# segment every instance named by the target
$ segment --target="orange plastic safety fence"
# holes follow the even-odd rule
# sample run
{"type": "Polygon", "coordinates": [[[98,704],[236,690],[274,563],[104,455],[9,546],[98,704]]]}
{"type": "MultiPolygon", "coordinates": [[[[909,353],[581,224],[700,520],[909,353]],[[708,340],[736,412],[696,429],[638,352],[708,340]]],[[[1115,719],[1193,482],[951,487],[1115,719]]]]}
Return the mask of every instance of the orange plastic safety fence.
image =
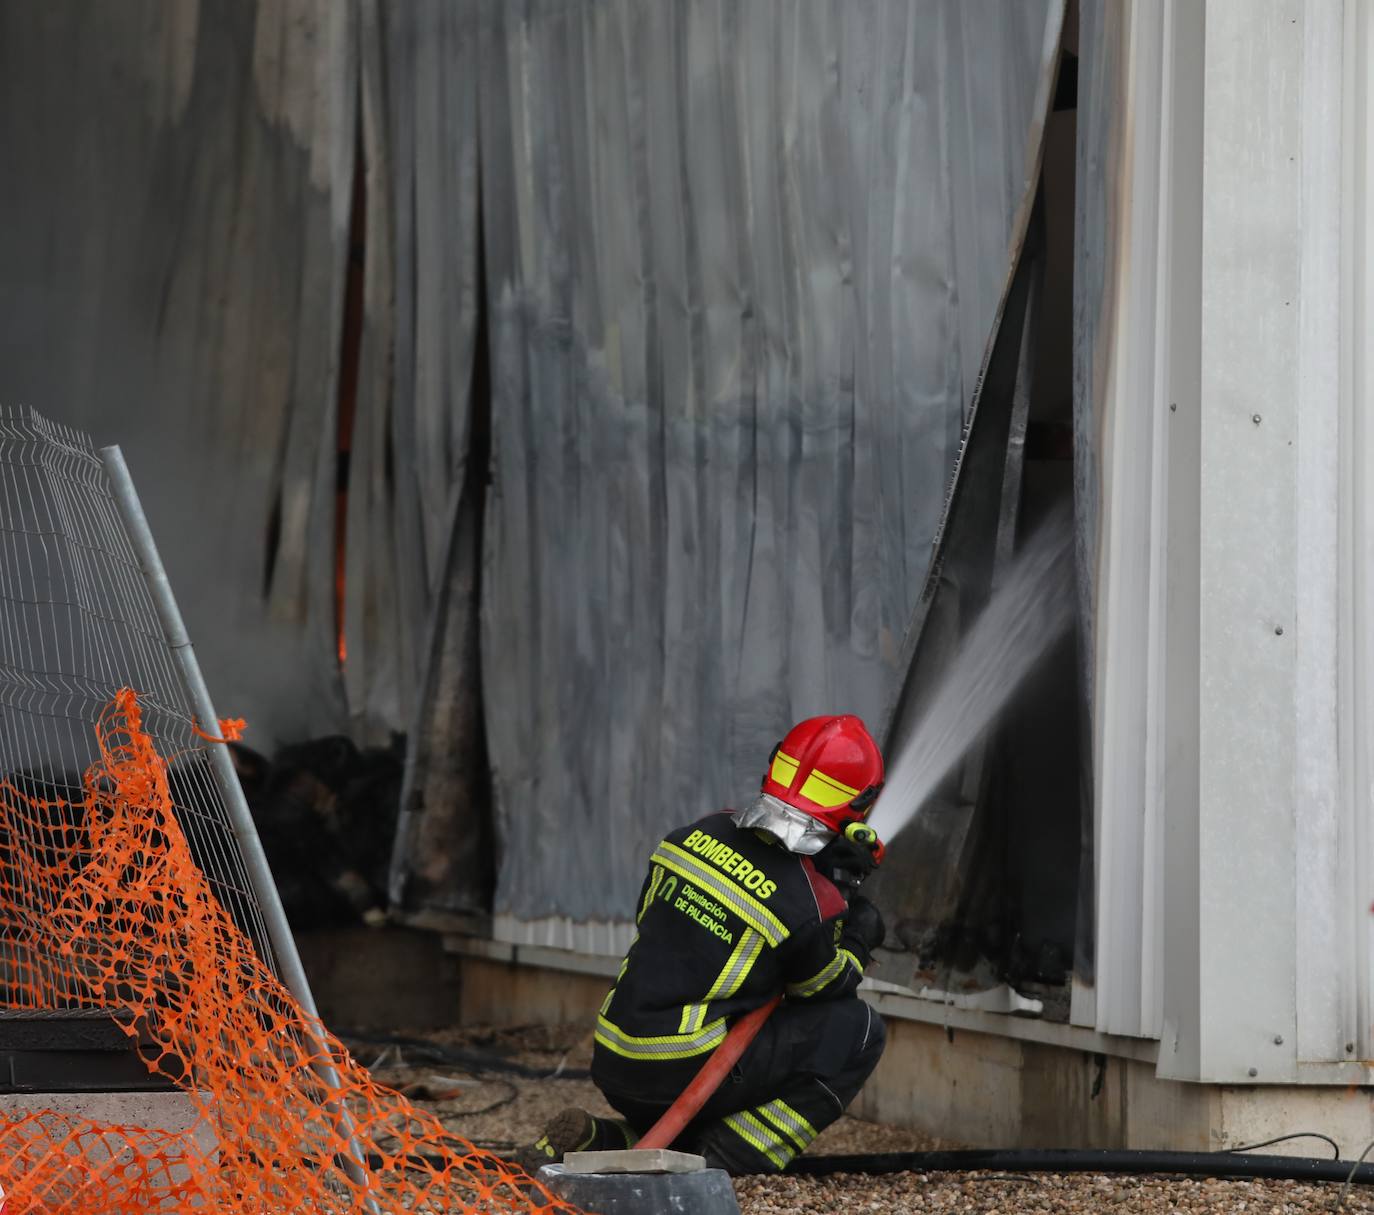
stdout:
{"type": "Polygon", "coordinates": [[[434,1117],[376,1083],[314,1019],[307,1019],[212,894],[178,825],[169,790],[167,765],[141,727],[138,699],[125,689],[105,711],[97,727],[100,758],[84,775],[84,801],[79,807],[0,779],[0,961],[7,1004],[15,1009],[117,1009],[126,1032],[139,1040],[150,1067],[185,1089],[201,1123],[186,1134],[98,1124],[55,1110],[42,1111],[0,1124],[0,1182],[8,1197],[7,1215],[42,1211],[78,1215],[157,1212],[207,1212],[264,1215],[343,1211],[486,1212],[570,1211],[514,1166],[447,1131],[434,1117]],[[326,1088],[316,1064],[334,1064],[338,1084],[326,1088]],[[352,1119],[352,1140],[340,1132],[339,1107],[352,1119]],[[344,1166],[351,1151],[364,1177],[344,1166]]]}

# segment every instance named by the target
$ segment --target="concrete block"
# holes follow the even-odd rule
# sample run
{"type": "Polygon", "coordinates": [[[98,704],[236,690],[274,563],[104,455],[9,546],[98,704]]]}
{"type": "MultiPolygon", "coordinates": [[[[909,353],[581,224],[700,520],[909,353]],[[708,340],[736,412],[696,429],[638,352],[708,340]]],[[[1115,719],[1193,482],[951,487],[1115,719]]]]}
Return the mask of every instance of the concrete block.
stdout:
{"type": "Polygon", "coordinates": [[[565,1154],[563,1164],[567,1172],[580,1174],[601,1173],[687,1173],[699,1171],[706,1167],[705,1158],[699,1155],[662,1148],[572,1152],[565,1154]]]}
{"type": "MultiPolygon", "coordinates": [[[[180,1091],[153,1092],[0,1094],[0,1118],[9,1123],[34,1114],[56,1130],[75,1121],[86,1120],[105,1126],[127,1127],[166,1132],[186,1136],[189,1140],[189,1150],[207,1160],[215,1159],[218,1145],[217,1136],[188,1094],[180,1091]]],[[[98,1134],[87,1134],[78,1140],[78,1149],[84,1159],[95,1164],[111,1159],[111,1147],[119,1142],[98,1134]]],[[[170,1173],[175,1180],[187,1176],[184,1166],[173,1163],[170,1173]]]]}
{"type": "Polygon", "coordinates": [[[681,1215],[739,1215],[740,1209],[728,1174],[721,1169],[705,1169],[688,1173],[661,1173],[580,1174],[568,1172],[564,1165],[548,1165],[539,1170],[538,1177],[554,1195],[586,1211],[594,1211],[601,1215],[660,1215],[664,1212],[675,1212],[681,1215]]]}

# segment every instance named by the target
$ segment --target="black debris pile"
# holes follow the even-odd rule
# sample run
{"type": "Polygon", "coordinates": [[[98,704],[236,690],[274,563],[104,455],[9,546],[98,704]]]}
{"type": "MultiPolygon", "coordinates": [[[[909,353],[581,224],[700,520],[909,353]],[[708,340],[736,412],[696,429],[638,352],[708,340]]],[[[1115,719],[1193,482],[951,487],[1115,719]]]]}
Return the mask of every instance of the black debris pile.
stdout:
{"type": "Polygon", "coordinates": [[[379,924],[386,918],[388,870],[398,813],[403,770],[404,738],[395,735],[389,747],[360,749],[347,737],[333,736],[284,747],[271,760],[239,744],[231,744],[234,761],[291,926],[298,930],[360,923],[379,924]]]}

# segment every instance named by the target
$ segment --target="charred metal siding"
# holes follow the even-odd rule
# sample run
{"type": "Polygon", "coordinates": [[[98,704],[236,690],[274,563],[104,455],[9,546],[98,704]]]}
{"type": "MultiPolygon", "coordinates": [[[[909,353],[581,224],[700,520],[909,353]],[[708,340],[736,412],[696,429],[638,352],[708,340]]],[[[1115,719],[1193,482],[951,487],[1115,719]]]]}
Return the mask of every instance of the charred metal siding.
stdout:
{"type": "Polygon", "coordinates": [[[486,541],[483,642],[486,704],[503,857],[496,898],[500,930],[518,939],[587,947],[631,906],[647,852],[670,825],[750,796],[770,748],[791,721],[820,711],[856,711],[878,728],[900,673],[902,640],[926,571],[962,423],[1006,276],[1010,225],[1038,162],[1032,111],[1056,4],[934,3],[768,5],[706,2],[671,5],[523,3],[485,10],[482,56],[483,167],[493,333],[494,476],[486,541]]]}

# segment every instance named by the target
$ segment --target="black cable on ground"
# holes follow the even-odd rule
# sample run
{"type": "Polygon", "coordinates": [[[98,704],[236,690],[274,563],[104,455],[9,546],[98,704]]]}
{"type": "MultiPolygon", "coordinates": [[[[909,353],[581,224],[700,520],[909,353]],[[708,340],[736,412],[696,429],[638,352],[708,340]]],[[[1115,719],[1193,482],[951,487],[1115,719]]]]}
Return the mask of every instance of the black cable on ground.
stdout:
{"type": "Polygon", "coordinates": [[[1224,1150],[1228,1153],[1235,1153],[1248,1152],[1260,1148],[1297,1139],[1308,1138],[1320,1139],[1326,1143],[1332,1148],[1333,1153],[1332,1160],[1340,1160],[1340,1148],[1338,1143],[1331,1137],[1321,1133],[1313,1132],[1299,1132],[1280,1136],[1253,1144],[1240,1145],[1224,1150]]]}
{"type": "MultiPolygon", "coordinates": [[[[994,1172],[1002,1174],[996,1180],[1032,1180],[1027,1174],[1081,1172],[1126,1175],[1185,1175],[1224,1178],[1291,1180],[1310,1183],[1374,1184],[1374,1164],[1298,1157],[1233,1155],[1227,1152],[1197,1153],[1164,1151],[1021,1149],[994,1149],[797,1157],[786,1170],[787,1176],[882,1175],[899,1173],[994,1172]]],[[[416,1154],[405,1156],[406,1167],[430,1171],[441,1171],[447,1161],[438,1155],[416,1154]]],[[[369,1153],[366,1167],[382,1168],[383,1156],[369,1153]]]]}
{"type": "Polygon", "coordinates": [[[1282,1179],[1311,1182],[1349,1182],[1374,1185],[1374,1165],[1300,1157],[1204,1152],[1107,1150],[991,1149],[826,1156],[800,1156],[787,1168],[788,1175],[827,1176],[842,1173],[877,1175],[905,1172],[961,1172],[968,1171],[1143,1174],[1168,1174],[1222,1177],[1282,1179]]]}

